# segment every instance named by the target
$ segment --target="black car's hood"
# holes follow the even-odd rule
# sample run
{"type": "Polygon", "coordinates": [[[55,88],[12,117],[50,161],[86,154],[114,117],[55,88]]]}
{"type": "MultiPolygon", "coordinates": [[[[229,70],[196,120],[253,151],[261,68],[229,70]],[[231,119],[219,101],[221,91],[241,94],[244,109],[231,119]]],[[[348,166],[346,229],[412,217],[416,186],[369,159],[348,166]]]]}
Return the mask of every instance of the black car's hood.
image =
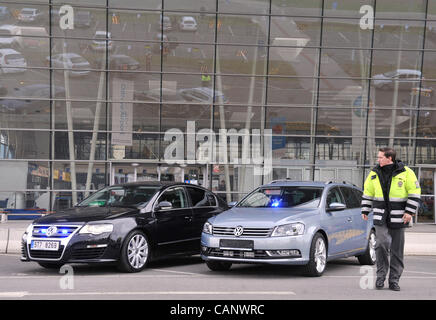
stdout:
{"type": "Polygon", "coordinates": [[[34,221],[35,224],[67,223],[88,222],[94,221],[109,220],[117,218],[121,216],[138,212],[138,209],[134,208],[126,207],[74,207],[74,208],[62,210],[62,211],[39,218],[34,221]]]}

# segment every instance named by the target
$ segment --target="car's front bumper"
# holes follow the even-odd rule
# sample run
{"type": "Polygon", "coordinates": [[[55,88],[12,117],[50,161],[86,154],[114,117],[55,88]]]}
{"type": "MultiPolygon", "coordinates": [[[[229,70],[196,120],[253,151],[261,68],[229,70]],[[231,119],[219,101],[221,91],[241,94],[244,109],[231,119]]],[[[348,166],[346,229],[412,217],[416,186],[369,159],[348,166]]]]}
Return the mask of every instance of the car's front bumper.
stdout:
{"type": "Polygon", "coordinates": [[[22,239],[21,255],[21,261],[31,261],[51,263],[61,264],[66,263],[85,263],[108,262],[114,262],[118,260],[120,251],[120,244],[112,239],[108,233],[99,235],[83,234],[78,233],[79,228],[73,234],[65,238],[47,238],[35,237],[29,233],[25,239],[22,239]],[[31,249],[31,243],[38,240],[41,241],[59,241],[59,249],[55,251],[45,250],[35,250],[31,249]]]}
{"type": "Polygon", "coordinates": [[[290,265],[303,265],[309,262],[310,247],[312,238],[310,234],[304,234],[299,236],[281,237],[246,237],[242,238],[223,236],[216,236],[203,233],[201,240],[201,256],[205,261],[210,260],[225,261],[235,263],[256,263],[267,264],[290,265]],[[220,239],[233,240],[253,240],[253,248],[249,249],[224,247],[220,246],[220,239]]]}

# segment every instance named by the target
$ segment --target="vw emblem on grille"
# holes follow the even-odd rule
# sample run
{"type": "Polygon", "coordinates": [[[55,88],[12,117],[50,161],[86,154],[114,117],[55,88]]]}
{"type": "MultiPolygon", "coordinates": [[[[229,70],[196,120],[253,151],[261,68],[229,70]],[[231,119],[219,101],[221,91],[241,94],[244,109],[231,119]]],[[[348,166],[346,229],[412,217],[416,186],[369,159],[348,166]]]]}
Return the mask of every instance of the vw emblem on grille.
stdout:
{"type": "Polygon", "coordinates": [[[49,238],[52,235],[57,233],[57,227],[53,226],[52,226],[48,228],[46,232],[46,234],[49,238]]]}
{"type": "Polygon", "coordinates": [[[242,235],[244,231],[243,227],[241,226],[237,226],[234,231],[234,235],[238,237],[242,235]]]}

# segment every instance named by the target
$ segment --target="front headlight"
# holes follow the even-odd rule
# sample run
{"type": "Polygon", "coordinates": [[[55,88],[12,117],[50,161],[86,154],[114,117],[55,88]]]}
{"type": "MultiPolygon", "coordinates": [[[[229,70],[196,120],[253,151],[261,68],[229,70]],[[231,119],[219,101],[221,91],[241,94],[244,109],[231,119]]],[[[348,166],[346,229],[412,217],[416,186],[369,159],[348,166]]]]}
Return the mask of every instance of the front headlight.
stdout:
{"type": "Polygon", "coordinates": [[[302,235],[304,232],[305,227],[304,224],[300,223],[294,223],[292,224],[282,225],[275,228],[271,236],[273,237],[288,236],[293,236],[302,235]]]}
{"type": "Polygon", "coordinates": [[[104,233],[109,233],[113,231],[113,225],[111,224],[86,224],[79,232],[79,234],[89,234],[98,235],[104,233]]]}
{"type": "Polygon", "coordinates": [[[32,232],[33,228],[33,224],[30,224],[26,229],[23,235],[22,236],[22,241],[27,241],[27,237],[29,233],[30,234],[32,232]]]}
{"type": "Polygon", "coordinates": [[[207,222],[206,222],[203,227],[203,233],[210,234],[212,235],[213,231],[213,227],[211,223],[207,222]]]}

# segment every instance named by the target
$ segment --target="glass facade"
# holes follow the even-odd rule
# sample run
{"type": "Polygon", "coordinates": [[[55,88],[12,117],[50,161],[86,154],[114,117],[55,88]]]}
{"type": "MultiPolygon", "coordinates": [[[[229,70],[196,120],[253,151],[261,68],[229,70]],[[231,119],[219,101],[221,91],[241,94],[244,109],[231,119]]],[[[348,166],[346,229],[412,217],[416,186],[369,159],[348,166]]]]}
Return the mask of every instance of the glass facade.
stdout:
{"type": "Polygon", "coordinates": [[[50,211],[73,205],[95,190],[110,184],[144,180],[186,181],[201,184],[217,192],[228,201],[237,200],[258,185],[276,179],[349,181],[361,187],[368,171],[374,165],[378,148],[389,145],[397,149],[398,157],[415,170],[425,188],[425,208],[421,222],[434,222],[434,172],[436,168],[436,119],[434,89],[436,85],[436,0],[147,0],[83,0],[71,1],[49,0],[0,1],[0,208],[30,209],[39,207],[50,211]],[[265,170],[267,161],[272,170],[265,170]]]}

